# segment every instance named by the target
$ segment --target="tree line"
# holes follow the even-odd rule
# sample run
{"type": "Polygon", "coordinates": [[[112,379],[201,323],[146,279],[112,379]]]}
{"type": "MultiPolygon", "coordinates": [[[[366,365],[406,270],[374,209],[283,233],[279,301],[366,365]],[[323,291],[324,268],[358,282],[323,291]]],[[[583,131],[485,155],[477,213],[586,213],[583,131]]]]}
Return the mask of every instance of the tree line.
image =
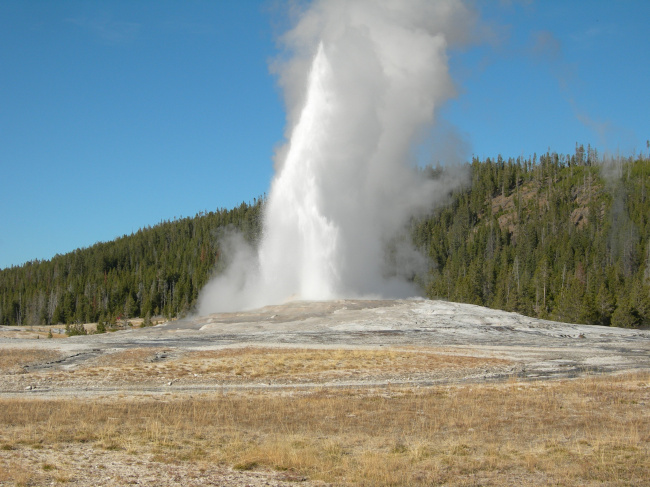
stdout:
{"type": "MultiPolygon", "coordinates": [[[[633,327],[650,326],[650,197],[650,160],[643,157],[604,159],[589,147],[577,146],[574,155],[550,153],[530,158],[472,160],[469,164],[471,182],[449,195],[449,203],[410,223],[410,236],[432,264],[415,276],[427,297],[476,304],[542,318],[568,322],[633,327]]],[[[255,244],[261,231],[261,216],[264,202],[264,198],[229,210],[221,209],[144,228],[135,233],[43,261],[34,261],[0,271],[0,325],[71,324],[85,322],[112,323],[121,318],[162,316],[170,318],[192,311],[200,290],[224,265],[219,244],[219,234],[232,226],[242,232],[248,241],[255,244]]],[[[425,168],[424,177],[440,178],[445,167],[425,168]]]]}

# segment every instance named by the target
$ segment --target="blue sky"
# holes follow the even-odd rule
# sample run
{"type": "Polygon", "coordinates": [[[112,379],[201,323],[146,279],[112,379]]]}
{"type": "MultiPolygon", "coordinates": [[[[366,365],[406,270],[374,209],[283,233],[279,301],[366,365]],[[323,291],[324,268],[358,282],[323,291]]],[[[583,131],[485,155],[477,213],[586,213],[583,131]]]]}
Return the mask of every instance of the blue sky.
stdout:
{"type": "MultiPolygon", "coordinates": [[[[253,1],[33,1],[3,0],[0,7],[0,269],[113,239],[161,221],[251,201],[268,190],[273,171],[273,150],[282,142],[285,122],[282,96],[268,66],[279,53],[277,37],[289,24],[283,4],[275,0],[253,1]]],[[[601,152],[646,153],[646,140],[650,138],[650,40],[646,32],[650,11],[650,1],[503,1],[476,2],[485,34],[474,44],[450,53],[450,67],[458,95],[438,110],[439,123],[421,151],[422,163],[502,155],[507,158],[551,151],[573,153],[576,142],[593,145],[601,152]]]]}

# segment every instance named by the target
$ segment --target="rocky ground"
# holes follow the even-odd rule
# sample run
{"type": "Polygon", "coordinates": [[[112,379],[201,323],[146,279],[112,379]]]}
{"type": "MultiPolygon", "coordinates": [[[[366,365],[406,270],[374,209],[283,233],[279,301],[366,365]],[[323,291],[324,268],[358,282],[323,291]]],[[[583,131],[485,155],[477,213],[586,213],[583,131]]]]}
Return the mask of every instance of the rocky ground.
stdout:
{"type": "Polygon", "coordinates": [[[463,304],[422,300],[342,300],[326,302],[295,302],[248,312],[219,314],[174,321],[154,327],[61,339],[33,339],[20,337],[25,331],[5,328],[0,339],[0,350],[29,349],[57,353],[55,358],[46,356],[0,377],[0,396],[46,396],[107,394],[117,391],[148,394],[238,388],[282,388],[334,386],[356,386],[404,383],[426,386],[446,382],[500,380],[512,377],[532,379],[577,376],[584,373],[601,373],[650,368],[650,331],[568,324],[539,320],[516,314],[463,304]],[[111,373],[110,368],[130,359],[125,351],[137,349],[153,364],[173,363],[194,353],[236,349],[241,347],[258,348],[328,350],[424,350],[450,356],[472,357],[479,360],[465,366],[388,370],[373,367],[367,370],[325,370],[307,374],[217,374],[176,370],[171,366],[111,373]],[[90,369],[106,372],[91,374],[90,369]]]}

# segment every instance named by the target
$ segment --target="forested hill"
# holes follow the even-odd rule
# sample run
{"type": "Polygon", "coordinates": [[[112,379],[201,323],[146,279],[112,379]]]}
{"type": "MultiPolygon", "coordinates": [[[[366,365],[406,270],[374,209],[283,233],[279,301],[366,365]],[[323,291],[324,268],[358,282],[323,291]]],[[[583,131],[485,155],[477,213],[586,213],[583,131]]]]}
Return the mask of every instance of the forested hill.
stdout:
{"type": "Polygon", "coordinates": [[[634,327],[650,325],[650,159],[597,161],[594,153],[579,146],[574,156],[543,155],[539,160],[472,161],[472,184],[467,190],[456,193],[451,204],[436,211],[434,215],[413,225],[413,239],[428,253],[435,266],[426,285],[427,296],[481,305],[566,322],[634,327]]]}
{"type": "Polygon", "coordinates": [[[157,316],[174,317],[189,311],[197,299],[200,290],[221,262],[217,243],[219,232],[233,227],[240,230],[250,242],[255,240],[260,228],[260,211],[264,200],[256,200],[253,205],[243,203],[235,209],[198,214],[194,217],[165,222],[107,243],[101,243],[63,255],[58,255],[48,261],[35,261],[0,271],[0,325],[88,322],[113,322],[119,318],[157,316]]]}
{"type": "MultiPolygon", "coordinates": [[[[471,184],[451,195],[448,205],[434,211],[429,217],[411,222],[413,241],[430,257],[432,265],[417,276],[429,297],[472,303],[560,321],[633,327],[650,325],[650,160],[641,158],[599,162],[593,152],[580,146],[572,156],[549,154],[533,159],[471,161],[471,184]]],[[[224,265],[218,244],[218,234],[231,226],[240,229],[249,241],[255,242],[259,234],[262,200],[230,210],[221,210],[156,225],[118,239],[55,257],[49,261],[36,261],[0,271],[0,325],[115,321],[118,317],[177,316],[191,310],[204,283],[224,265]]],[[[442,169],[424,171],[430,177],[438,177],[442,169]]]]}

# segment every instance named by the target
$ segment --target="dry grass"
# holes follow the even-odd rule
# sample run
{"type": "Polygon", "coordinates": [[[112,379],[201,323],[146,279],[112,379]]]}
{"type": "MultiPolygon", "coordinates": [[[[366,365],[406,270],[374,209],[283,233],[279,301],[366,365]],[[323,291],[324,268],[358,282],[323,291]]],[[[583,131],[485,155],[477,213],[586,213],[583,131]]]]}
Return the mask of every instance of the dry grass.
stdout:
{"type": "Polygon", "coordinates": [[[65,329],[65,325],[44,325],[42,326],[7,326],[0,328],[0,338],[41,339],[48,339],[50,331],[52,335],[51,338],[68,338],[64,331],[65,329]]]}
{"type": "MultiPolygon", "coordinates": [[[[646,485],[650,474],[650,416],[646,413],[650,399],[650,373],[549,382],[457,385],[425,389],[391,388],[364,391],[325,389],[313,393],[220,395],[175,398],[171,396],[120,400],[62,400],[0,399],[0,444],[8,446],[0,451],[0,478],[14,481],[11,464],[17,453],[36,448],[55,448],[74,444],[139,456],[152,455],[153,460],[172,463],[200,462],[223,463],[242,469],[269,467],[339,484],[378,485],[646,485]]],[[[21,466],[44,470],[42,464],[21,466]]],[[[357,360],[380,360],[369,355],[357,360]]]]}
{"type": "MultiPolygon", "coordinates": [[[[419,349],[407,350],[334,350],[255,348],[233,348],[220,350],[173,353],[163,349],[135,348],[105,355],[74,370],[74,380],[89,378],[97,381],[150,382],[163,381],[240,383],[253,380],[271,382],[285,381],[306,382],[321,380],[360,378],[390,379],[399,375],[449,373],[454,371],[483,370],[487,368],[507,369],[512,365],[509,361],[492,358],[481,358],[440,353],[436,350],[419,349]]],[[[69,372],[52,373],[53,380],[67,380],[69,372]]]]}
{"type": "Polygon", "coordinates": [[[0,464],[0,485],[5,485],[6,482],[11,482],[18,486],[26,486],[31,484],[35,476],[33,471],[28,467],[20,463],[13,462],[9,462],[4,465],[0,464]]]}
{"type": "MultiPolygon", "coordinates": [[[[41,339],[55,338],[56,339],[64,339],[69,337],[65,332],[66,324],[56,324],[54,325],[22,326],[10,326],[0,327],[0,338],[41,339]]],[[[141,327],[145,319],[137,318],[122,321],[109,331],[114,331],[118,329],[141,327]]],[[[91,323],[84,323],[83,326],[88,333],[92,334],[96,333],[98,323],[93,322],[91,323]]],[[[151,321],[151,325],[156,325],[165,321],[163,319],[157,318],[151,321]]]]}
{"type": "Polygon", "coordinates": [[[61,353],[53,350],[10,348],[4,348],[0,353],[0,374],[8,374],[23,373],[23,367],[32,365],[54,361],[62,357],[61,353]]]}
{"type": "Polygon", "coordinates": [[[191,353],[176,361],[159,365],[163,370],[170,373],[184,369],[188,373],[198,373],[222,378],[233,375],[256,379],[279,378],[290,377],[295,380],[302,376],[345,375],[349,373],[369,372],[412,373],[443,368],[468,368],[510,363],[504,360],[448,355],[428,351],[392,350],[336,350],[300,349],[237,348],[215,351],[197,352],[191,353]]]}
{"type": "Polygon", "coordinates": [[[151,362],[157,355],[164,350],[160,348],[130,348],[132,349],[121,350],[111,353],[103,355],[91,362],[91,368],[100,367],[104,367],[113,369],[135,367],[151,362]]]}

